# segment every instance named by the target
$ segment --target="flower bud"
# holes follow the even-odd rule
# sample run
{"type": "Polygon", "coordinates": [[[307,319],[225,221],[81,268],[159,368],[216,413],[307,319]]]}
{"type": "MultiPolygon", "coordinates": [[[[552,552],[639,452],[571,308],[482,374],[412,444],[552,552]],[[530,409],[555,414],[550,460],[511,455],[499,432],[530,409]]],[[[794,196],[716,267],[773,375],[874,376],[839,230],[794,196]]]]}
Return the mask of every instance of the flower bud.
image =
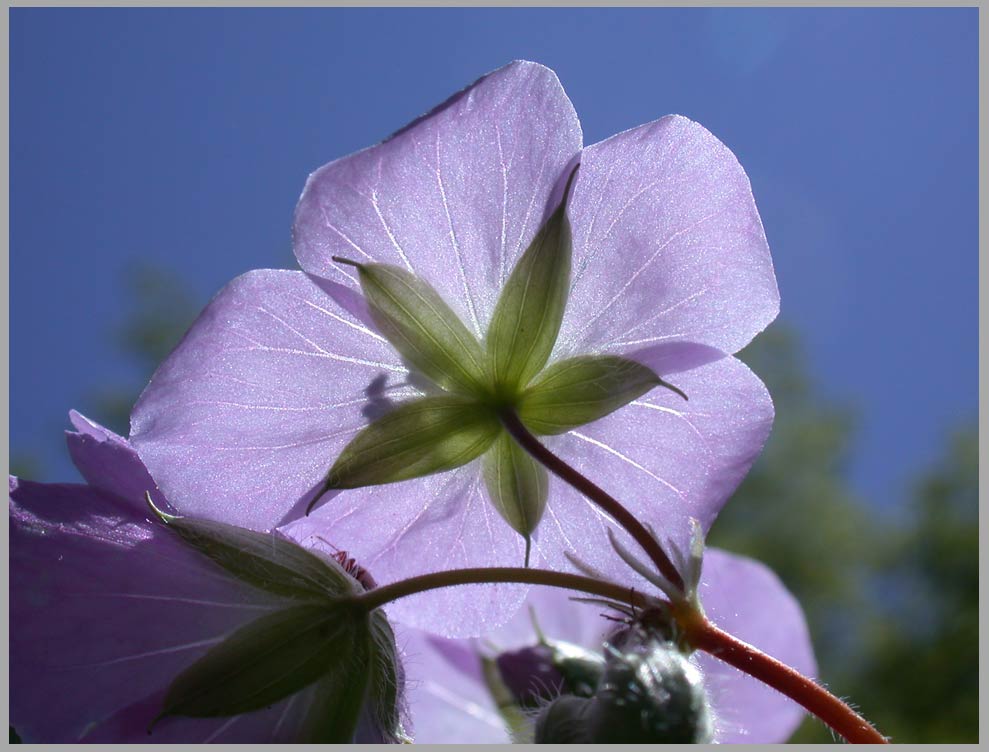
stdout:
{"type": "Polygon", "coordinates": [[[561,743],[566,744],[595,742],[588,732],[587,714],[594,709],[594,700],[567,695],[564,695],[543,708],[536,720],[534,736],[534,742],[538,744],[549,743],[561,743]]]}
{"type": "Polygon", "coordinates": [[[699,671],[674,644],[659,639],[638,627],[623,635],[621,647],[606,645],[607,657],[602,677],[595,693],[591,699],[563,696],[543,708],[535,721],[535,741],[539,743],[710,743],[713,739],[713,724],[699,671]]]}
{"type": "Polygon", "coordinates": [[[542,703],[561,694],[590,698],[599,682],[604,662],[600,656],[570,643],[553,641],[545,641],[533,646],[499,654],[495,660],[501,678],[521,708],[536,708],[542,703]]]}

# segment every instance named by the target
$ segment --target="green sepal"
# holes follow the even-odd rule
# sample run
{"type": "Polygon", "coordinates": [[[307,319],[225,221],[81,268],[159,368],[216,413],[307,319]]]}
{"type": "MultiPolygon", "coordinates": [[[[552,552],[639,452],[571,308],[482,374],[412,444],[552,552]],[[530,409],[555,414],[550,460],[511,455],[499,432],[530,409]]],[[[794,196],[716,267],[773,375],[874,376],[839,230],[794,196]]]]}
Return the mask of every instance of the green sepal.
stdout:
{"type": "Polygon", "coordinates": [[[370,616],[371,639],[373,648],[369,673],[369,693],[368,700],[376,727],[386,743],[406,743],[411,741],[403,725],[401,701],[404,688],[404,675],[400,667],[394,633],[383,613],[375,610],[370,616]]]}
{"type": "Polygon", "coordinates": [[[486,346],[491,362],[496,390],[510,398],[519,392],[545,365],[553,349],[561,325],[569,290],[572,249],[571,228],[565,212],[570,185],[576,173],[576,167],[568,181],[561,204],[550,216],[514,268],[497,302],[486,338],[486,346]]]}
{"type": "Polygon", "coordinates": [[[636,362],[615,356],[581,356],[557,362],[542,372],[523,394],[518,407],[518,415],[528,428],[538,434],[559,434],[606,416],[659,385],[667,385],[652,370],[636,362]]]}
{"type": "Polygon", "coordinates": [[[484,391],[485,373],[483,349],[477,339],[428,283],[402,268],[385,264],[360,264],[336,257],[337,262],[353,265],[358,269],[362,289],[371,314],[380,331],[408,362],[442,388],[462,393],[478,394],[484,391]]]}
{"type": "Polygon", "coordinates": [[[402,404],[361,430],[343,450],[328,473],[325,489],[344,489],[395,482],[456,468],[481,455],[493,442],[502,429],[495,414],[473,400],[451,395],[424,398],[402,404]]]}
{"type": "Polygon", "coordinates": [[[387,743],[401,743],[411,741],[403,729],[400,701],[404,687],[393,631],[382,611],[373,611],[369,617],[367,639],[356,645],[358,651],[353,662],[341,665],[320,680],[314,688],[314,698],[304,723],[303,738],[298,741],[309,743],[351,742],[362,709],[369,717],[370,725],[380,738],[367,740],[387,743]]]}
{"type": "MultiPolygon", "coordinates": [[[[365,666],[363,670],[351,670],[346,665],[318,680],[313,689],[313,699],[303,725],[300,743],[318,744],[337,743],[352,743],[365,701],[369,679],[365,666]]],[[[365,645],[358,644],[353,660],[361,664],[366,663],[365,645]]]]}
{"type": "Polygon", "coordinates": [[[525,538],[526,544],[525,565],[528,566],[531,536],[539,524],[545,509],[548,491],[548,475],[546,469],[529,455],[509,434],[503,432],[483,458],[483,474],[490,499],[495,508],[511,527],[525,538]]]}
{"type": "Polygon", "coordinates": [[[527,715],[517,703],[514,696],[503,680],[495,659],[484,655],[480,655],[481,669],[481,675],[484,682],[514,743],[528,743],[532,741],[529,719],[527,715]]]}
{"type": "MultiPolygon", "coordinates": [[[[228,717],[264,708],[304,689],[324,676],[347,695],[356,692],[354,725],[363,701],[363,691],[355,686],[367,671],[369,644],[368,615],[357,606],[342,601],[336,604],[310,604],[293,606],[259,618],[234,632],[175,678],[169,687],[159,716],[228,717]]],[[[338,741],[348,741],[354,730],[350,725],[348,734],[341,735],[338,741]]]]}
{"type": "Polygon", "coordinates": [[[215,562],[237,578],[263,590],[298,600],[321,601],[362,592],[363,588],[334,561],[314,554],[276,532],[261,533],[215,521],[169,515],[156,508],[149,495],[145,495],[147,502],[156,515],[188,544],[215,562]]]}

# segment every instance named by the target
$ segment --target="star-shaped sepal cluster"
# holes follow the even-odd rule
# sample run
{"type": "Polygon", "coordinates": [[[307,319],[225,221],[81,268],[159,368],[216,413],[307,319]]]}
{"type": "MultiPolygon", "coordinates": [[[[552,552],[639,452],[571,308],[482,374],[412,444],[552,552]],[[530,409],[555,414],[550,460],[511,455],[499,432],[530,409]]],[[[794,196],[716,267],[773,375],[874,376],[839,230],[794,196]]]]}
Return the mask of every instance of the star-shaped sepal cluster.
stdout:
{"type": "Polygon", "coordinates": [[[322,492],[395,482],[457,468],[481,456],[488,497],[503,519],[526,540],[526,562],[532,537],[546,509],[548,473],[503,428],[506,415],[517,416],[532,433],[543,435],[560,434],[610,414],[656,386],[664,386],[684,395],[642,364],[613,354],[579,355],[548,364],[562,324],[570,285],[572,240],[566,205],[578,171],[572,168],[560,202],[517,263],[499,297],[484,340],[480,342],[429,283],[401,267],[334,258],[339,263],[356,267],[369,311],[380,333],[396,348],[411,370],[426,379],[430,394],[401,404],[369,424],[344,448],[328,472],[322,492]]]}

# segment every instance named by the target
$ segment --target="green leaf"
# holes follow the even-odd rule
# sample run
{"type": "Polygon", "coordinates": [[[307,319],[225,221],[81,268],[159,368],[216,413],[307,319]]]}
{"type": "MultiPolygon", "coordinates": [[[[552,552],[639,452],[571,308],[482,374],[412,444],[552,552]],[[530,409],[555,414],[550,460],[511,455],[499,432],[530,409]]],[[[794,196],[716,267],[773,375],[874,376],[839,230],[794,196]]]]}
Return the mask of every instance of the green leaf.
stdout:
{"type": "Polygon", "coordinates": [[[380,331],[407,361],[442,388],[468,394],[478,394],[485,391],[484,353],[476,338],[429,284],[404,269],[386,264],[362,264],[335,257],[336,262],[353,265],[358,269],[362,288],[372,316],[380,331]]]}
{"type": "Polygon", "coordinates": [[[567,196],[577,168],[571,174],[564,192],[564,199],[540,230],[513,270],[498,300],[486,338],[487,353],[491,356],[496,389],[510,398],[522,389],[544,366],[553,350],[563,317],[569,289],[572,248],[571,228],[566,215],[567,196]]]}
{"type": "Polygon", "coordinates": [[[157,515],[188,544],[208,557],[239,579],[266,591],[302,600],[329,600],[336,596],[361,593],[364,589],[333,560],[321,557],[305,549],[276,532],[260,533],[219,522],[168,515],[157,509],[147,494],[147,501],[157,515]]]}
{"type": "Polygon", "coordinates": [[[557,362],[542,372],[522,396],[518,409],[519,416],[528,428],[537,434],[558,434],[606,416],[657,386],[662,385],[675,389],[662,380],[650,369],[636,362],[619,357],[618,356],[581,356],[557,362]]]}
{"type": "Polygon", "coordinates": [[[423,398],[400,405],[359,432],[344,449],[328,473],[325,489],[342,489],[395,482],[455,468],[467,463],[485,451],[502,429],[495,414],[473,400],[450,395],[423,398]]]}
{"type": "MultiPolygon", "coordinates": [[[[359,711],[365,693],[358,685],[367,670],[369,635],[367,615],[357,607],[342,602],[338,604],[305,605],[295,606],[261,617],[239,629],[177,676],[167,691],[163,709],[159,716],[221,717],[237,715],[269,706],[305,688],[322,677],[332,678],[334,686],[344,693],[344,698],[359,711]]],[[[337,720],[335,728],[345,721],[337,720]]]]}
{"type": "Polygon", "coordinates": [[[546,469],[532,458],[509,434],[503,433],[484,457],[483,472],[490,499],[497,510],[510,526],[526,539],[525,565],[528,565],[531,535],[538,525],[545,509],[548,489],[548,478],[546,469]]]}

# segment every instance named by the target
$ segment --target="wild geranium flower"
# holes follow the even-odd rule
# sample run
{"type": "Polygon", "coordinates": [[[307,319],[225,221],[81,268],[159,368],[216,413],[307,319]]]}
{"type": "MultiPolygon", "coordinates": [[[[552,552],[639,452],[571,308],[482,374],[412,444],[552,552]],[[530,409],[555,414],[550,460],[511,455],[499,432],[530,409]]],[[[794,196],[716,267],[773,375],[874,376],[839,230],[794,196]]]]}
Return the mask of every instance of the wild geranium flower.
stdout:
{"type": "MultiPolygon", "coordinates": [[[[611,621],[618,616],[597,605],[574,602],[584,595],[552,588],[532,588],[525,607],[509,622],[480,640],[450,640],[415,630],[399,629],[397,640],[404,650],[410,713],[415,724],[417,742],[502,742],[531,740],[537,717],[550,701],[560,696],[593,697],[608,654],[605,643],[614,642],[621,625],[611,621]]],[[[707,616],[726,630],[809,676],[816,676],[816,665],[805,620],[799,605],[769,568],[748,558],[709,548],[706,552],[700,590],[707,616]]],[[[688,660],[697,669],[714,742],[764,744],[785,742],[805,715],[797,704],[760,682],[705,653],[694,653],[688,660]]],[[[568,718],[568,731],[580,734],[579,724],[568,718]]],[[[636,733],[637,722],[621,730],[636,733]]]]}
{"type": "Polygon", "coordinates": [[[403,678],[390,627],[381,610],[368,614],[341,606],[339,596],[364,592],[364,585],[334,560],[303,549],[281,535],[257,533],[223,524],[157,514],[141,499],[154,485],[136,454],[124,440],[75,413],[70,416],[78,431],[67,435],[74,462],[90,485],[36,483],[10,478],[10,721],[26,742],[210,742],[395,741],[403,738],[400,714],[403,678]]]}
{"type": "MultiPolygon", "coordinates": [[[[554,73],[536,63],[516,62],[486,76],[377,146],[327,164],[310,177],[295,213],[294,248],[304,272],[254,271],[235,280],[220,292],[152,380],[132,414],[132,440],[166,495],[183,512],[262,530],[289,523],[297,540],[319,537],[352,541],[355,555],[384,581],[445,569],[522,563],[531,541],[533,563],[563,570],[569,552],[606,573],[625,570],[605,540],[612,520],[529,458],[506,433],[498,417],[510,412],[579,470],[622,498],[631,513],[665,538],[685,544],[691,516],[708,527],[761,448],[772,424],[772,404],[760,380],[731,356],[776,316],[778,299],[771,259],[747,178],[731,152],[704,128],[680,116],[665,117],[583,149],[580,124],[554,73]],[[324,490],[311,518],[298,519],[324,490]]],[[[452,635],[469,635],[506,618],[525,596],[524,586],[443,589],[394,606],[397,619],[452,635]]]]}

